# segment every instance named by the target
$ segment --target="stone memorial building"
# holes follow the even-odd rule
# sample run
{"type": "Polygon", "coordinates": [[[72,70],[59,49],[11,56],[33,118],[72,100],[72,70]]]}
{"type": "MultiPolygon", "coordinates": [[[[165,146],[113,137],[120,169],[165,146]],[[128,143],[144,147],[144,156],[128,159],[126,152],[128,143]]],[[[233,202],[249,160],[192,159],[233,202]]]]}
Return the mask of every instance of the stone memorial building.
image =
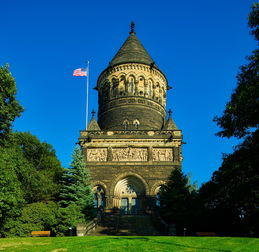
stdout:
{"type": "Polygon", "coordinates": [[[90,170],[95,194],[95,206],[107,209],[117,208],[126,214],[141,213],[152,204],[159,204],[159,189],[167,180],[172,170],[177,167],[181,167],[181,160],[182,132],[177,127],[172,118],[170,110],[167,119],[166,106],[167,93],[170,88],[166,77],[147,52],[137,37],[132,22],[130,34],[117,53],[100,75],[95,88],[98,92],[98,120],[92,117],[87,129],[80,131],[79,143],[83,150],[87,166],[90,170]]]}

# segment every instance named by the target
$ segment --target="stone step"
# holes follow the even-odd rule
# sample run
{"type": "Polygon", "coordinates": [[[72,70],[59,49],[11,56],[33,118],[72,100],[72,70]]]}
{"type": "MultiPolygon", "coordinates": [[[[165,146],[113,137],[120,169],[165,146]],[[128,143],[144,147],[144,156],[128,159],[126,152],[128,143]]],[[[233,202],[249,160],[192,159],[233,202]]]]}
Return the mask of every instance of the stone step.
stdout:
{"type": "Polygon", "coordinates": [[[91,235],[95,236],[96,235],[119,235],[123,236],[130,235],[142,236],[157,235],[161,235],[159,231],[155,228],[149,215],[123,215],[116,214],[112,215],[107,215],[103,216],[102,222],[100,226],[91,235]]]}

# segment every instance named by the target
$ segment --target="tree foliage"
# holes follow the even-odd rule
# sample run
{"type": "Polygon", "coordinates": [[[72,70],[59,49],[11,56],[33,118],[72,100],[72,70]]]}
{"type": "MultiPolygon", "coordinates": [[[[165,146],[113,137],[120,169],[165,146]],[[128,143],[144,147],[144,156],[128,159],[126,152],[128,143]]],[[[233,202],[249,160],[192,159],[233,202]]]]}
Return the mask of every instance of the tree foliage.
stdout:
{"type": "Polygon", "coordinates": [[[63,170],[55,154],[55,152],[51,146],[45,143],[40,142],[37,138],[29,133],[20,133],[22,132],[9,134],[8,141],[4,146],[0,146],[0,219],[0,236],[13,233],[9,230],[12,226],[11,223],[17,219],[21,213],[22,209],[28,204],[39,202],[45,202],[56,199],[59,193],[60,186],[59,183],[63,170]]]}
{"type": "MultiPolygon", "coordinates": [[[[200,196],[205,206],[204,210],[205,216],[209,216],[215,220],[211,225],[224,235],[248,235],[259,236],[259,232],[258,228],[259,224],[259,213],[258,209],[259,205],[259,140],[259,80],[258,76],[259,64],[259,49],[256,49],[248,59],[248,63],[242,66],[237,76],[237,87],[234,91],[229,102],[227,104],[224,112],[221,117],[216,117],[215,120],[222,130],[216,134],[223,137],[232,137],[243,138],[243,142],[236,146],[233,153],[223,156],[223,162],[218,171],[214,172],[211,180],[200,188],[200,196]]],[[[252,5],[252,10],[249,16],[249,25],[252,33],[259,42],[259,3],[252,5]]]]}
{"type": "Polygon", "coordinates": [[[193,205],[196,193],[192,186],[189,184],[189,180],[188,176],[184,175],[180,168],[175,168],[172,172],[167,183],[162,187],[161,192],[161,207],[160,211],[163,218],[167,221],[171,223],[176,224],[177,232],[178,234],[182,234],[184,227],[188,227],[188,230],[193,219],[194,205],[193,205]]]}
{"type": "MultiPolygon", "coordinates": [[[[237,87],[234,91],[229,102],[227,104],[224,112],[221,117],[215,117],[214,121],[215,120],[218,126],[222,127],[222,131],[217,133],[219,136],[228,137],[234,136],[240,138],[245,136],[252,132],[251,130],[258,128],[259,122],[259,55],[259,51],[257,48],[251,56],[247,57],[248,63],[240,67],[240,71],[237,76],[237,87]]],[[[255,37],[259,42],[259,3],[253,5],[252,10],[249,16],[249,25],[252,30],[251,33],[255,35],[255,37]]]]}
{"type": "Polygon", "coordinates": [[[21,209],[24,205],[25,201],[23,196],[24,194],[21,188],[21,184],[17,176],[16,172],[17,164],[16,160],[11,158],[13,155],[12,149],[5,149],[2,147],[0,147],[0,205],[0,237],[2,236],[5,228],[5,226],[9,219],[16,218],[20,213],[21,209]]]}
{"type": "Polygon", "coordinates": [[[58,159],[57,159],[55,151],[52,146],[46,143],[47,142],[42,142],[34,136],[29,133],[23,132],[12,133],[10,144],[17,154],[18,152],[21,157],[19,160],[20,164],[16,172],[20,182],[21,182],[24,193],[24,197],[28,203],[52,200],[57,198],[59,193],[60,187],[59,181],[63,173],[63,169],[58,159]]]}
{"type": "Polygon", "coordinates": [[[23,109],[16,99],[16,85],[14,79],[9,71],[8,65],[0,67],[0,172],[0,237],[11,236],[28,236],[32,230],[51,230],[57,233],[62,234],[65,224],[70,225],[75,225],[76,221],[82,219],[83,213],[78,213],[72,216],[78,210],[78,206],[72,206],[66,210],[62,209],[55,202],[59,194],[60,186],[60,180],[63,173],[63,169],[58,159],[52,146],[45,142],[41,142],[38,138],[29,133],[16,132],[12,132],[11,128],[12,124],[16,117],[20,116],[23,109]]]}
{"type": "Polygon", "coordinates": [[[259,3],[254,3],[252,7],[252,10],[249,16],[249,20],[248,24],[251,29],[251,34],[253,34],[258,42],[259,40],[259,3]]]}
{"type": "Polygon", "coordinates": [[[5,226],[5,231],[4,235],[8,237],[12,237],[16,236],[25,237],[30,235],[32,231],[41,230],[50,230],[53,234],[55,231],[55,226],[57,226],[58,219],[56,217],[58,210],[58,205],[53,202],[37,202],[35,203],[27,204],[21,209],[21,214],[18,218],[14,219],[10,219],[5,226]]]}
{"type": "Polygon", "coordinates": [[[259,133],[257,130],[241,144],[237,146],[235,152],[224,156],[222,164],[218,171],[214,172],[211,181],[203,185],[200,190],[200,196],[206,207],[207,216],[214,216],[209,219],[215,219],[210,224],[211,227],[225,235],[248,235],[259,236],[259,212],[258,208],[259,204],[259,155],[259,133]]]}
{"type": "Polygon", "coordinates": [[[67,207],[73,204],[79,207],[80,210],[85,216],[87,218],[92,214],[93,208],[93,197],[89,171],[86,166],[82,152],[79,146],[77,146],[74,151],[72,157],[72,161],[69,169],[66,169],[63,176],[60,197],[61,200],[59,204],[63,207],[67,207]]]}
{"type": "Polygon", "coordinates": [[[57,221],[56,225],[52,228],[56,236],[61,236],[68,235],[70,227],[73,230],[75,230],[77,224],[80,223],[85,223],[86,219],[85,215],[81,212],[81,210],[78,206],[74,204],[71,204],[66,207],[59,207],[57,212],[56,213],[56,217],[57,221]]]}
{"type": "Polygon", "coordinates": [[[9,66],[5,64],[5,66],[0,67],[0,139],[0,143],[4,141],[3,140],[11,130],[11,126],[16,117],[20,117],[22,110],[23,112],[23,108],[16,99],[16,83],[9,70],[9,66]]]}

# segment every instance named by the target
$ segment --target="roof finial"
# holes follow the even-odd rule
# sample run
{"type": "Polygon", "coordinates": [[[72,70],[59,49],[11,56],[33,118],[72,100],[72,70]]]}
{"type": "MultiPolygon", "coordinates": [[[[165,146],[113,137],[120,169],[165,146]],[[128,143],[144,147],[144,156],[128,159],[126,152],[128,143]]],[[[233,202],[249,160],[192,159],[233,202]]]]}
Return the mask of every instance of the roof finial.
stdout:
{"type": "Polygon", "coordinates": [[[132,20],[131,25],[131,29],[130,34],[135,34],[135,24],[132,20]]]}
{"type": "Polygon", "coordinates": [[[168,113],[169,118],[171,118],[172,114],[172,110],[170,109],[169,108],[168,113]]]}
{"type": "Polygon", "coordinates": [[[92,114],[92,118],[94,118],[96,111],[95,113],[94,108],[91,113],[92,114]]]}

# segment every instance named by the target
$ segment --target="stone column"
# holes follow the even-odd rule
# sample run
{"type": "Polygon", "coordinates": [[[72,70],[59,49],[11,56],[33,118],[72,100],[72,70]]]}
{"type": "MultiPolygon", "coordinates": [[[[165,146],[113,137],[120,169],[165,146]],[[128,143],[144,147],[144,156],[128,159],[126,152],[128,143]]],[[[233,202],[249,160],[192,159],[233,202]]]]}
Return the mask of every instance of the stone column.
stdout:
{"type": "Polygon", "coordinates": [[[108,147],[107,156],[107,161],[112,161],[112,148],[110,147],[108,147]]]}
{"type": "Polygon", "coordinates": [[[150,147],[152,146],[148,147],[148,154],[147,161],[151,162],[153,160],[152,151],[152,147],[150,147]]]}

